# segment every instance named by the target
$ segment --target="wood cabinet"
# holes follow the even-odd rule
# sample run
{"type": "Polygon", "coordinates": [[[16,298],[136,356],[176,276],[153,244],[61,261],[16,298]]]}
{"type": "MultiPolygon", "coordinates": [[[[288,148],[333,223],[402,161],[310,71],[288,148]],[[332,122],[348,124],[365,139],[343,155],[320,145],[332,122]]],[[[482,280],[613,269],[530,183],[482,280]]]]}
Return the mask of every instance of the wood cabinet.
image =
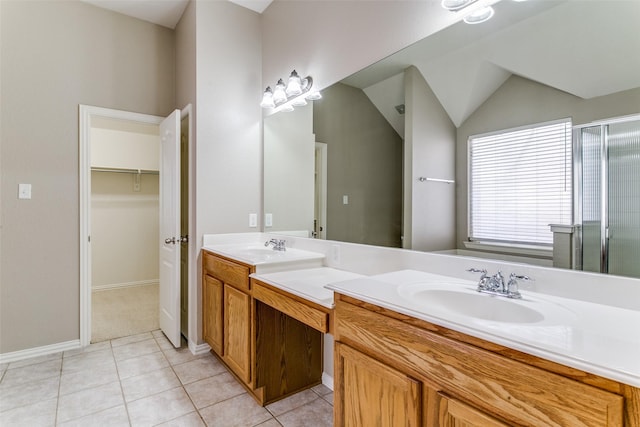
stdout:
{"type": "Polygon", "coordinates": [[[476,409],[457,400],[448,397],[440,393],[429,390],[431,394],[430,400],[432,403],[433,415],[436,415],[429,424],[445,427],[508,427],[508,424],[502,422],[476,409]]]}
{"type": "Polygon", "coordinates": [[[416,427],[420,425],[421,415],[421,383],[401,372],[341,343],[337,343],[335,349],[336,361],[335,372],[340,380],[341,399],[335,399],[336,410],[342,413],[343,425],[348,426],[397,426],[416,427]]]}
{"type": "Polygon", "coordinates": [[[220,357],[231,370],[245,385],[249,385],[251,378],[251,332],[252,318],[249,274],[253,273],[253,267],[237,262],[203,251],[203,338],[211,347],[212,351],[220,357]]]}
{"type": "Polygon", "coordinates": [[[241,380],[248,383],[250,380],[250,363],[251,359],[250,350],[251,314],[251,300],[249,295],[228,285],[224,285],[224,346],[223,359],[241,380]]]}
{"type": "Polygon", "coordinates": [[[265,405],[297,392],[321,383],[323,333],[329,329],[329,309],[320,307],[248,277],[255,271],[254,267],[204,250],[203,257],[202,301],[203,305],[203,337],[212,350],[260,404],[265,405]]]}
{"type": "Polygon", "coordinates": [[[445,426],[495,426],[516,425],[539,426],[640,426],[640,394],[638,389],[472,337],[342,295],[336,295],[335,322],[335,392],[334,421],[336,426],[365,425],[391,426],[400,425],[445,426]],[[361,420],[381,420],[362,424],[361,420]]]}
{"type": "Polygon", "coordinates": [[[206,273],[203,277],[203,313],[207,313],[203,318],[203,338],[210,346],[215,353],[222,355],[223,343],[223,313],[224,309],[223,304],[223,295],[224,283],[206,273]]]}

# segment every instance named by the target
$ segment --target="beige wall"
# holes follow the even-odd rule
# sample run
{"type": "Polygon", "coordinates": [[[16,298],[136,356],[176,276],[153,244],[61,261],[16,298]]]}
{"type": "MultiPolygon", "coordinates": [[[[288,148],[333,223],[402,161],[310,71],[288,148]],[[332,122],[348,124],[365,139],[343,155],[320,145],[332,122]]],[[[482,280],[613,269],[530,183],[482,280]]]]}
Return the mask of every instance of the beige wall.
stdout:
{"type": "Polygon", "coordinates": [[[467,187],[467,141],[470,135],[478,134],[530,124],[570,117],[572,118],[573,125],[584,124],[600,119],[640,113],[640,88],[586,100],[518,76],[512,76],[477,110],[457,129],[456,170],[457,192],[456,196],[457,216],[457,248],[464,248],[463,241],[468,237],[467,222],[467,187]]]}
{"type": "Polygon", "coordinates": [[[1,163],[2,226],[0,239],[2,248],[0,291],[0,354],[79,339],[79,207],[78,152],[78,104],[86,104],[158,115],[167,115],[174,106],[174,34],[171,30],[74,1],[0,1],[1,111],[1,163]],[[33,195],[31,200],[17,200],[17,183],[32,183],[33,195]]]}
{"type": "Polygon", "coordinates": [[[125,173],[92,172],[91,207],[91,215],[92,289],[131,285],[157,281],[159,276],[159,175],[140,174],[140,191],[133,191],[134,173],[125,173]]]}
{"type": "Polygon", "coordinates": [[[405,132],[405,174],[404,189],[406,196],[404,213],[405,217],[404,247],[416,250],[429,251],[453,249],[455,245],[455,185],[430,181],[420,182],[419,177],[451,180],[455,178],[456,128],[437,98],[417,68],[409,67],[405,72],[405,107],[406,111],[405,132]]]}
{"type": "Polygon", "coordinates": [[[200,252],[203,234],[210,233],[257,231],[261,229],[261,220],[256,228],[249,228],[249,213],[262,213],[262,112],[259,106],[262,89],[260,78],[261,66],[260,15],[229,2],[215,1],[190,2],[176,29],[177,60],[176,65],[176,99],[179,108],[191,103],[193,110],[192,120],[195,126],[190,149],[192,164],[191,234],[190,238],[191,260],[190,285],[189,340],[196,344],[201,342],[200,252]]]}
{"type": "Polygon", "coordinates": [[[317,142],[327,143],[327,239],[395,247],[401,247],[402,197],[402,140],[362,90],[339,83],[324,90],[322,99],[314,102],[313,126],[317,142]],[[342,204],[345,194],[348,198],[348,204],[342,204]]]}
{"type": "Polygon", "coordinates": [[[315,193],[314,184],[315,136],[313,132],[313,102],[302,108],[298,107],[292,112],[271,115],[264,120],[264,212],[272,214],[272,227],[264,227],[265,231],[300,231],[305,230],[310,234],[313,230],[315,193]]]}

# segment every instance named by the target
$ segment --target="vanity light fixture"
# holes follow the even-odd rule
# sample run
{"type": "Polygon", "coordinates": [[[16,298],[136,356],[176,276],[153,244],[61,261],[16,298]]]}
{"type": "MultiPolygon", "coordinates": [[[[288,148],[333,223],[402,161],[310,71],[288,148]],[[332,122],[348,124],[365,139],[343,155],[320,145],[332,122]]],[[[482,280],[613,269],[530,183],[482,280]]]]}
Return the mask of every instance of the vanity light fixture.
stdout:
{"type": "Polygon", "coordinates": [[[477,1],[478,0],[442,0],[441,3],[442,7],[448,10],[453,11],[457,11],[462,9],[477,1]]]}
{"type": "Polygon", "coordinates": [[[295,70],[293,70],[288,80],[288,83],[286,87],[285,92],[288,97],[300,95],[302,92],[302,80],[298,74],[295,70]]]}
{"type": "Polygon", "coordinates": [[[495,12],[491,6],[487,6],[482,8],[481,8],[474,11],[464,17],[463,21],[468,24],[477,24],[485,22],[492,18],[495,12]]]}
{"type": "MultiPolygon", "coordinates": [[[[474,10],[464,16],[463,21],[468,24],[476,24],[485,22],[493,17],[494,13],[494,9],[490,6],[483,6],[479,3],[477,7],[469,8],[474,10]]],[[[467,8],[473,4],[479,2],[479,0],[441,0],[442,7],[453,12],[457,12],[467,8]]]]}
{"type": "Polygon", "coordinates": [[[287,100],[287,96],[284,83],[282,79],[279,79],[275,87],[275,89],[273,95],[273,99],[276,104],[280,104],[286,101],[287,100]]]}
{"type": "Polygon", "coordinates": [[[317,100],[322,98],[319,92],[310,92],[313,84],[313,79],[309,76],[302,79],[294,69],[290,75],[286,87],[283,80],[279,79],[273,91],[269,86],[265,89],[260,106],[264,108],[269,108],[274,110],[274,112],[283,111],[288,112],[293,111],[295,106],[302,106],[306,105],[308,100],[317,100]]]}

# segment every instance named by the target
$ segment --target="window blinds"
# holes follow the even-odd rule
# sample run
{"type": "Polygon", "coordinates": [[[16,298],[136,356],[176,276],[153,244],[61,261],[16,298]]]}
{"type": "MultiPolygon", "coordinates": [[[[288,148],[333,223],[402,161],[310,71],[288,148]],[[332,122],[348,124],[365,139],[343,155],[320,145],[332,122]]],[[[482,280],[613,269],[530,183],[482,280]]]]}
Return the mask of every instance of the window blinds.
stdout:
{"type": "Polygon", "coordinates": [[[469,239],[473,241],[484,241],[530,245],[552,245],[553,237],[548,224],[570,224],[572,219],[572,179],[571,120],[565,120],[538,124],[522,128],[469,137],[469,239]]]}

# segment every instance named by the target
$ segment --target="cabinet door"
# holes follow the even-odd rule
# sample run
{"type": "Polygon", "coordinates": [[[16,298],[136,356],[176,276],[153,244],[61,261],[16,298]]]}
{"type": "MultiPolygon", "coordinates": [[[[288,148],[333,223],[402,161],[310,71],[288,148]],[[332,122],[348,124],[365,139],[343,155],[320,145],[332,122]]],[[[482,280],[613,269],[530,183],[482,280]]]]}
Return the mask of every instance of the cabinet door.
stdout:
{"type": "Polygon", "coordinates": [[[338,342],[336,346],[336,383],[335,414],[336,426],[420,426],[421,414],[421,387],[420,383],[401,372],[390,367],[356,350],[338,342]]]}
{"type": "Polygon", "coordinates": [[[435,406],[436,419],[428,423],[436,427],[508,427],[508,425],[479,410],[474,408],[459,401],[448,397],[440,393],[430,391],[429,396],[430,406],[435,406]]]}
{"type": "Polygon", "coordinates": [[[222,356],[223,350],[223,283],[220,281],[206,274],[203,281],[203,333],[204,339],[218,355],[222,356]]]}
{"type": "Polygon", "coordinates": [[[239,290],[225,283],[224,288],[224,360],[240,379],[248,383],[250,379],[250,312],[250,296],[239,290]]]}

